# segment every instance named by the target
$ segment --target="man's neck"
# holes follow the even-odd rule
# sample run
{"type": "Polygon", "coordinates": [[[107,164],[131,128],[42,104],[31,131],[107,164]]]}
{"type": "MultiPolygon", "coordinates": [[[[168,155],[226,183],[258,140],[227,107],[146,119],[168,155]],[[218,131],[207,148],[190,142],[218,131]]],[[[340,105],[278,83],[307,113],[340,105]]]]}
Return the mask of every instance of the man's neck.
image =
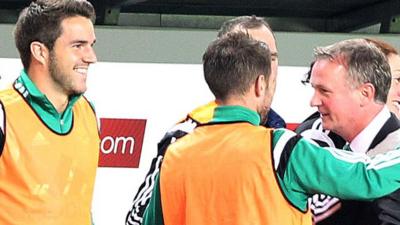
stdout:
{"type": "Polygon", "coordinates": [[[390,117],[390,112],[385,106],[373,119],[355,138],[351,141],[350,146],[353,151],[364,153],[368,151],[374,139],[377,135],[386,122],[390,117]]]}
{"type": "Polygon", "coordinates": [[[68,104],[69,98],[66,94],[62,92],[60,87],[56,86],[57,84],[53,82],[51,77],[48,71],[45,67],[36,65],[32,65],[28,70],[29,77],[39,90],[41,92],[44,94],[54,107],[60,114],[64,112],[68,104]]]}
{"type": "Polygon", "coordinates": [[[381,113],[385,106],[384,104],[377,104],[373,106],[375,107],[369,107],[368,109],[364,109],[364,111],[359,113],[354,120],[352,124],[349,124],[349,127],[346,129],[349,133],[343,135],[343,136],[340,134],[346,141],[350,143],[366,128],[367,128],[370,123],[381,113]]]}
{"type": "Polygon", "coordinates": [[[257,107],[256,103],[249,98],[247,98],[244,96],[232,96],[234,97],[229,97],[223,100],[217,99],[216,98],[216,102],[218,105],[225,106],[242,106],[250,109],[254,111],[257,111],[257,107]]]}

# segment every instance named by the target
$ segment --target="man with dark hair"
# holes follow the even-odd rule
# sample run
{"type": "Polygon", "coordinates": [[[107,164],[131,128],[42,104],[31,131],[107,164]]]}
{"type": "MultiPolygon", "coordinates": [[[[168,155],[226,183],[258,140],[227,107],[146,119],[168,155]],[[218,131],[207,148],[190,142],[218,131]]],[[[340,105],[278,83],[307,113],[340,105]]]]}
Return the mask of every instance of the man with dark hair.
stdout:
{"type": "MultiPolygon", "coordinates": [[[[273,74],[277,74],[278,66],[278,55],[275,37],[273,32],[271,28],[267,22],[263,18],[252,15],[253,16],[242,16],[234,18],[230,20],[225,21],[222,25],[217,35],[219,38],[229,33],[234,32],[243,32],[247,34],[254,39],[265,42],[269,47],[271,51],[271,68],[273,74]]],[[[286,124],[283,118],[272,109],[270,109],[267,116],[266,121],[264,121],[265,126],[269,127],[278,128],[286,127],[286,124]]]]}
{"type": "MultiPolygon", "coordinates": [[[[140,225],[141,223],[144,211],[148,204],[151,196],[155,176],[158,172],[167,146],[174,140],[192,131],[192,129],[203,123],[208,122],[212,109],[216,106],[216,102],[214,101],[198,108],[189,114],[187,118],[180,122],[169,131],[158,144],[158,150],[157,155],[152,161],[150,169],[138,190],[134,198],[132,207],[126,217],[126,225],[140,225]]],[[[267,44],[271,52],[271,72],[273,75],[277,75],[278,61],[278,56],[275,38],[273,33],[269,25],[263,18],[254,16],[240,16],[224,22],[221,27],[218,33],[218,37],[220,38],[232,32],[243,32],[255,39],[263,42],[267,44]]],[[[274,111],[270,109],[264,125],[268,127],[280,128],[281,127],[286,127],[285,121],[274,111]]]]}
{"type": "Polygon", "coordinates": [[[95,13],[93,6],[86,0],[38,0],[33,2],[21,12],[15,28],[15,41],[24,68],[12,87],[0,92],[1,109],[0,114],[0,140],[1,144],[0,167],[0,224],[16,225],[23,224],[55,224],[60,225],[72,224],[87,225],[91,224],[91,207],[93,190],[97,166],[100,140],[96,116],[91,105],[83,95],[85,91],[89,65],[97,61],[93,46],[96,41],[93,24],[95,13]]]}
{"type": "MultiPolygon", "coordinates": [[[[217,102],[210,120],[168,146],[153,191],[150,203],[145,212],[143,225],[240,225],[244,224],[265,225],[273,224],[286,225],[311,225],[311,215],[308,209],[308,195],[320,192],[349,199],[369,200],[391,192],[398,188],[400,175],[397,171],[400,167],[398,163],[400,151],[392,151],[387,154],[371,158],[353,153],[345,154],[339,149],[325,149],[285,129],[272,129],[259,125],[266,117],[275,91],[276,77],[270,71],[271,55],[266,43],[251,39],[245,34],[238,32],[221,37],[210,44],[203,56],[203,65],[204,77],[217,102]],[[352,188],[357,185],[357,189],[352,188]]],[[[389,68],[382,64],[382,70],[389,68]]],[[[373,54],[373,49],[366,52],[373,54]]]]}

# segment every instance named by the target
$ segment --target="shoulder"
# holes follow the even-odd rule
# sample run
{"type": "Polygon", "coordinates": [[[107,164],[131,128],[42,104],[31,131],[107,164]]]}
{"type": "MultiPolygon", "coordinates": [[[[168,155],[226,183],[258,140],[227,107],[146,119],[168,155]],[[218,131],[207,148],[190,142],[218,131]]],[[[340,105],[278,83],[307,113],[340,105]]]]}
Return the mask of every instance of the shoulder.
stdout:
{"type": "Polygon", "coordinates": [[[400,149],[400,129],[398,129],[390,133],[379,143],[373,148],[368,151],[367,154],[367,155],[371,156],[382,153],[390,151],[396,149],[400,149]]]}
{"type": "Polygon", "coordinates": [[[276,112],[271,108],[268,113],[267,121],[266,121],[265,125],[266,127],[277,128],[286,128],[286,123],[282,117],[276,112]]]}
{"type": "Polygon", "coordinates": [[[345,145],[346,141],[341,137],[337,134],[331,131],[323,129],[322,122],[319,112],[316,112],[311,115],[299,125],[295,132],[300,135],[307,139],[310,139],[316,142],[321,146],[326,147],[330,147],[341,148],[345,145]]]}
{"type": "Polygon", "coordinates": [[[216,109],[217,105],[215,101],[212,101],[204,105],[198,107],[189,113],[187,117],[189,117],[194,121],[199,124],[203,124],[207,123],[211,121],[214,115],[215,107],[216,109]]]}
{"type": "Polygon", "coordinates": [[[315,112],[304,120],[296,129],[295,132],[300,134],[306,130],[313,129],[321,129],[322,131],[322,123],[321,121],[319,112],[315,112]]]}

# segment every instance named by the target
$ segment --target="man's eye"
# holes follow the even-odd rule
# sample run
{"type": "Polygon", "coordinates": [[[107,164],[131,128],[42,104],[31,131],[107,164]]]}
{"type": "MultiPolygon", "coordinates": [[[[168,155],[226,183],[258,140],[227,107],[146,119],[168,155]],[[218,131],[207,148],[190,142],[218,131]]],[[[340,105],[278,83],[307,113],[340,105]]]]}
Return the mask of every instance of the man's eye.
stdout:
{"type": "Polygon", "coordinates": [[[76,44],[72,46],[75,48],[81,48],[82,46],[82,44],[76,44]]]}

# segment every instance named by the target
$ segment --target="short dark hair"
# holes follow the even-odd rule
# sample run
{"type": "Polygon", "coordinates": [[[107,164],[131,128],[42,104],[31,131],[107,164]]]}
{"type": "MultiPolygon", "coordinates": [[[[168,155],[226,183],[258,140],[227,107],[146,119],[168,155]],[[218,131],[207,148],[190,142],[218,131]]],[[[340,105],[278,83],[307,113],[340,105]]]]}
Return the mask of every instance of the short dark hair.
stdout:
{"type": "Polygon", "coordinates": [[[25,69],[27,69],[30,65],[31,57],[30,44],[35,41],[38,41],[44,44],[50,51],[53,49],[55,41],[62,34],[61,25],[62,21],[67,18],[77,16],[82,16],[94,21],[95,19],[95,11],[91,3],[86,0],[37,0],[32,2],[29,6],[23,9],[18,19],[14,32],[15,43],[20,55],[21,60],[25,69]]]}
{"type": "Polygon", "coordinates": [[[211,91],[218,100],[226,100],[227,97],[234,95],[241,95],[247,92],[252,84],[260,74],[264,74],[268,80],[271,72],[271,54],[267,45],[263,42],[252,39],[247,35],[241,32],[236,33],[231,33],[217,39],[210,44],[203,56],[203,67],[205,79],[211,91]]]}
{"type": "Polygon", "coordinates": [[[273,33],[273,32],[270,26],[266,21],[264,18],[255,16],[256,15],[251,15],[253,16],[244,16],[236,17],[232,19],[225,21],[222,25],[218,33],[217,37],[221,37],[231,32],[235,29],[239,27],[245,31],[249,29],[259,28],[263,26],[264,26],[273,33]]]}

